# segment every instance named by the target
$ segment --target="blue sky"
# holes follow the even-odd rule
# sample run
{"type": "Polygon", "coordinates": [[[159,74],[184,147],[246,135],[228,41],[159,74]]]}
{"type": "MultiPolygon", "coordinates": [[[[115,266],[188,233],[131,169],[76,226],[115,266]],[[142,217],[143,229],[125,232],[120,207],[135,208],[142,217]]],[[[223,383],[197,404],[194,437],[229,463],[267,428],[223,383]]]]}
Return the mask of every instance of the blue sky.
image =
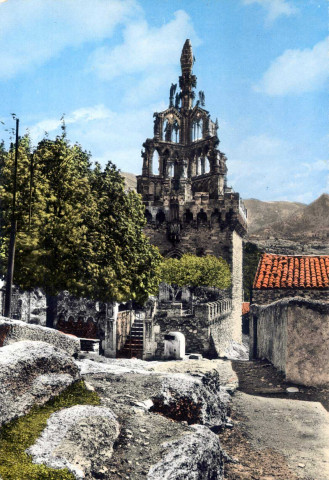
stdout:
{"type": "Polygon", "coordinates": [[[65,113],[69,139],[78,142],[103,164],[110,159],[122,170],[138,174],[141,170],[140,150],[145,139],[153,135],[153,112],[167,108],[170,83],[177,83],[181,49],[186,37],[191,39],[196,60],[194,71],[198,79],[198,88],[205,91],[206,107],[219,122],[220,149],[228,156],[228,183],[245,198],[258,198],[262,200],[288,200],[308,203],[329,190],[327,77],[328,73],[328,14],[327,0],[23,0],[0,0],[0,118],[7,126],[1,126],[0,137],[8,141],[8,133],[3,129],[15,125],[9,114],[15,112],[20,119],[22,133],[28,128],[35,145],[48,132],[51,139],[57,134],[61,116],[65,113]]]}

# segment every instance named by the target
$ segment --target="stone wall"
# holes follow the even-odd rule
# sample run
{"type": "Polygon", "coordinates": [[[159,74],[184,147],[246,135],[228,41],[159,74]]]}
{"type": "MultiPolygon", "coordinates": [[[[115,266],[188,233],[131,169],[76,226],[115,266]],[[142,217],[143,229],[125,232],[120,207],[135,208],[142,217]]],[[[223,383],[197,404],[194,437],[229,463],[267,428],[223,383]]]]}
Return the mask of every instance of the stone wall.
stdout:
{"type": "Polygon", "coordinates": [[[232,263],[231,267],[232,275],[232,311],[230,315],[231,335],[231,339],[239,343],[242,343],[242,326],[241,307],[243,300],[243,275],[242,271],[243,265],[243,250],[242,237],[234,231],[232,234],[232,263]]]}
{"type": "MultiPolygon", "coordinates": [[[[12,296],[11,318],[29,323],[46,326],[46,298],[41,289],[35,289],[29,292],[21,290],[13,285],[12,296]]],[[[0,314],[4,315],[5,286],[5,282],[0,280],[0,314]]]]}
{"type": "Polygon", "coordinates": [[[253,306],[250,323],[250,343],[252,355],[257,358],[265,358],[269,360],[281,371],[286,372],[287,331],[287,327],[288,311],[287,306],[279,302],[261,311],[258,307],[253,306]]]}
{"type": "Polygon", "coordinates": [[[126,310],[118,313],[117,318],[116,334],[117,342],[117,351],[119,351],[123,348],[130,333],[131,327],[135,320],[135,312],[132,310],[126,310]]]}
{"type": "Polygon", "coordinates": [[[254,289],[252,295],[253,299],[253,303],[261,305],[269,304],[277,300],[286,298],[297,297],[297,296],[309,300],[317,300],[327,302],[329,302],[329,289],[322,288],[316,289],[302,289],[286,288],[282,289],[276,288],[270,289],[262,289],[260,290],[254,289]]]}
{"type": "MultiPolygon", "coordinates": [[[[224,258],[231,266],[232,240],[232,231],[227,228],[222,229],[218,223],[213,224],[207,223],[198,226],[195,224],[185,225],[181,233],[181,238],[175,249],[181,255],[185,253],[191,253],[197,255],[209,254],[224,258]]],[[[173,250],[173,244],[167,239],[167,226],[165,221],[162,225],[149,224],[145,227],[144,232],[149,239],[151,243],[157,246],[163,256],[170,255],[173,250]]]]}
{"type": "Polygon", "coordinates": [[[174,304],[174,308],[159,309],[152,319],[146,319],[144,325],[144,359],[158,358],[162,358],[164,347],[164,337],[168,332],[173,331],[179,332],[184,334],[186,343],[186,352],[193,353],[201,353],[207,357],[214,358],[223,354],[231,339],[230,313],[232,308],[230,297],[225,300],[196,305],[193,308],[193,314],[184,312],[181,307],[181,304],[174,304]]]}
{"type": "Polygon", "coordinates": [[[265,358],[272,362],[276,367],[284,372],[288,381],[309,386],[320,386],[329,383],[329,303],[313,300],[309,300],[299,297],[278,300],[266,306],[251,305],[250,346],[251,354],[255,353],[260,358],[265,358]]]}
{"type": "Polygon", "coordinates": [[[82,298],[77,298],[72,296],[66,291],[59,294],[56,298],[56,315],[54,323],[55,328],[66,333],[73,334],[81,338],[85,338],[98,339],[104,336],[105,325],[106,319],[113,317],[114,309],[114,304],[104,303],[82,298]]]}

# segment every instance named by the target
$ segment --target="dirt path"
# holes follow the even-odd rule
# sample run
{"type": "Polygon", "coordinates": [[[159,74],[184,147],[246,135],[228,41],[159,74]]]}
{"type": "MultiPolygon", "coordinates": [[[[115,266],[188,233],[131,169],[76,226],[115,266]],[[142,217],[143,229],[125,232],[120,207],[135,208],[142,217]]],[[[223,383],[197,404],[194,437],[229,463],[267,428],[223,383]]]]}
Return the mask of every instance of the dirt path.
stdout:
{"type": "Polygon", "coordinates": [[[234,362],[234,369],[238,373],[240,385],[239,390],[233,397],[232,406],[232,416],[235,425],[233,429],[224,431],[221,435],[222,444],[235,461],[226,465],[225,479],[232,480],[329,480],[329,414],[322,405],[328,406],[328,390],[324,389],[317,390],[302,387],[296,395],[288,394],[285,389],[292,384],[286,384],[282,375],[266,362],[234,362]]]}

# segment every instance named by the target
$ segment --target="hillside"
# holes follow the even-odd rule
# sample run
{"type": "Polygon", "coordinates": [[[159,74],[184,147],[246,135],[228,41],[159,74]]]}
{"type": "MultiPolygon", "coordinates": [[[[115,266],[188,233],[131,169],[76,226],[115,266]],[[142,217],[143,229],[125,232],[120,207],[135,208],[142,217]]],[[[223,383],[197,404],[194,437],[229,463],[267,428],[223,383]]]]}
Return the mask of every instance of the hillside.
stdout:
{"type": "Polygon", "coordinates": [[[309,205],[300,204],[292,202],[263,202],[252,200],[245,201],[249,214],[249,235],[261,238],[270,238],[268,237],[291,239],[317,239],[323,239],[329,236],[329,194],[323,194],[309,205]]]}
{"type": "Polygon", "coordinates": [[[121,172],[121,175],[124,177],[125,181],[125,185],[127,189],[137,190],[137,182],[136,175],[131,173],[125,172],[121,172]]]}
{"type": "Polygon", "coordinates": [[[251,198],[243,201],[248,211],[248,229],[250,234],[269,228],[273,224],[278,224],[285,221],[292,216],[303,211],[306,206],[305,204],[295,202],[281,201],[266,202],[251,198]]]}

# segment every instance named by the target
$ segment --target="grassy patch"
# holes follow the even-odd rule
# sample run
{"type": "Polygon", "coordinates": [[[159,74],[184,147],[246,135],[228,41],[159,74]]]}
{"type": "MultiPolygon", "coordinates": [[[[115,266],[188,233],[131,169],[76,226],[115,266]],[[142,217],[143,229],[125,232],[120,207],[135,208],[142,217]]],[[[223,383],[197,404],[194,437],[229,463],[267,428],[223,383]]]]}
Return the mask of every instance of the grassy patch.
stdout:
{"type": "Polygon", "coordinates": [[[83,381],[79,381],[69,387],[57,397],[49,401],[44,405],[40,407],[35,407],[25,416],[14,420],[4,426],[0,431],[0,476],[4,480],[75,480],[75,477],[66,469],[60,470],[49,468],[43,465],[36,465],[31,462],[31,457],[26,454],[25,450],[35,443],[36,439],[40,436],[46,425],[47,420],[51,414],[63,408],[67,408],[76,405],[99,405],[100,401],[98,395],[94,392],[87,390],[83,381]]]}

